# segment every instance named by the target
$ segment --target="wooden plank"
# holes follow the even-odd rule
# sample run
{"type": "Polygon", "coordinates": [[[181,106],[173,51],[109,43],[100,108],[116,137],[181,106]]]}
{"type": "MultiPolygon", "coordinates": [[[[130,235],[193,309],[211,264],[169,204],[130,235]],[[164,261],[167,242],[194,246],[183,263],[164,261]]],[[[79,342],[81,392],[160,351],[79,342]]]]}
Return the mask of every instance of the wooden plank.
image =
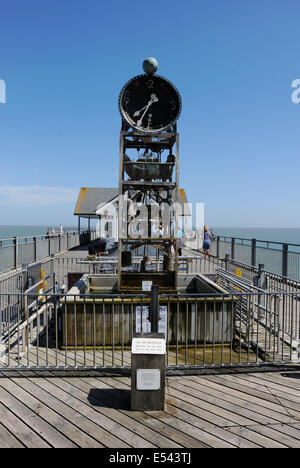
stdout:
{"type": "Polygon", "coordinates": [[[295,423],[287,425],[280,425],[278,429],[279,430],[284,433],[292,436],[300,441],[300,422],[295,423]]]}
{"type": "MultiPolygon", "coordinates": [[[[70,420],[73,418],[67,418],[61,414],[62,408],[58,405],[56,400],[51,399],[50,395],[42,401],[41,393],[37,387],[27,379],[22,379],[22,388],[16,383],[20,381],[20,379],[11,379],[4,387],[22,401],[22,397],[32,408],[37,408],[37,413],[55,427],[59,427],[61,432],[73,442],[77,447],[100,448],[104,446],[84,432],[80,431],[73,421],[70,420]],[[55,412],[51,409],[54,408],[55,412]]],[[[78,422],[78,418],[73,414],[76,422],[78,422]]]]}
{"type": "MultiPolygon", "coordinates": [[[[49,448],[50,446],[46,441],[39,436],[36,432],[31,429],[20,419],[7,408],[0,402],[0,411],[2,424],[6,426],[4,427],[12,434],[11,439],[15,439],[15,447],[40,448],[49,448]]],[[[2,433],[3,429],[0,428],[0,447],[2,440],[2,433]]],[[[4,437],[3,441],[7,440],[4,437]]]]}
{"type": "Polygon", "coordinates": [[[264,402],[268,402],[276,404],[279,403],[275,396],[271,394],[264,391],[258,390],[255,384],[249,386],[246,381],[241,381],[236,375],[226,374],[222,374],[220,375],[206,376],[207,379],[221,383],[226,387],[235,389],[243,393],[249,394],[254,397],[262,399],[264,402]]]}
{"type": "Polygon", "coordinates": [[[300,448],[300,440],[282,432],[280,429],[282,425],[276,425],[266,426],[260,425],[262,426],[252,426],[251,429],[255,432],[260,434],[284,445],[290,448],[300,448]]]}
{"type": "Polygon", "coordinates": [[[129,418],[123,418],[119,411],[113,408],[108,408],[104,406],[96,406],[96,398],[90,394],[90,386],[88,391],[81,391],[75,386],[75,382],[78,382],[79,379],[73,378],[69,381],[66,379],[56,378],[47,379],[48,384],[51,384],[51,391],[53,391],[58,399],[62,398],[61,392],[58,391],[61,389],[68,392],[68,400],[70,403],[84,414],[88,414],[90,418],[93,412],[93,418],[104,428],[113,435],[118,435],[118,438],[130,446],[134,446],[136,448],[153,448],[155,445],[144,439],[139,431],[139,435],[135,432],[138,432],[135,427],[129,428],[127,427],[129,418]],[[90,402],[94,402],[94,406],[90,407],[93,403],[90,402]]]}
{"type": "Polygon", "coordinates": [[[168,378],[168,391],[173,393],[175,392],[176,397],[181,400],[190,402],[200,408],[206,410],[214,415],[218,415],[226,419],[232,423],[226,425],[248,425],[254,422],[249,418],[243,415],[235,413],[232,407],[222,407],[216,404],[216,401],[213,399],[209,401],[205,395],[188,387],[184,386],[184,384],[179,383],[172,380],[168,378]]]}
{"type": "Polygon", "coordinates": [[[227,394],[224,390],[222,386],[200,377],[185,377],[185,385],[189,386],[206,394],[212,395],[219,399],[229,403],[230,404],[234,404],[236,408],[239,407],[245,411],[251,411],[256,421],[265,424],[276,424],[276,422],[282,422],[287,423],[292,421],[292,418],[288,415],[279,413],[264,407],[263,405],[256,404],[234,395],[234,389],[231,394],[227,394]]]}
{"type": "Polygon", "coordinates": [[[2,449],[17,448],[25,448],[25,445],[21,444],[19,440],[0,423],[0,448],[2,449]]]}
{"type": "Polygon", "coordinates": [[[207,386],[220,391],[224,394],[227,394],[231,396],[236,397],[247,402],[250,402],[258,406],[263,408],[264,414],[268,415],[268,409],[271,416],[276,418],[281,417],[275,413],[280,413],[283,418],[280,422],[289,422],[285,421],[285,417],[290,417],[288,411],[279,404],[277,399],[276,403],[271,403],[261,398],[258,398],[251,393],[242,391],[235,389],[234,384],[232,381],[230,386],[227,381],[221,377],[214,376],[212,377],[207,377],[200,382],[205,382],[209,385],[207,386]]]}
{"type": "MultiPolygon", "coordinates": [[[[68,391],[68,401],[79,413],[87,416],[92,421],[99,424],[102,424],[102,412],[98,411],[98,407],[91,408],[91,404],[87,404],[87,400],[86,396],[87,392],[90,394],[90,385],[87,391],[81,392],[74,385],[74,381],[78,379],[71,378],[73,379],[64,378],[59,383],[57,379],[44,380],[41,383],[42,387],[54,393],[59,400],[62,390],[68,391]]],[[[111,419],[112,417],[112,424],[118,423],[122,426],[130,428],[130,419],[122,418],[121,414],[119,418],[115,416],[116,411],[108,411],[105,400],[101,401],[103,408],[103,413],[108,414],[111,419]]],[[[108,444],[109,447],[128,447],[129,445],[119,439],[118,440],[118,444],[113,445],[113,440],[117,438],[110,432],[111,439],[108,444]]],[[[144,434],[144,427],[134,424],[136,425],[131,429],[136,433],[143,436],[144,439],[148,433],[144,434]]],[[[150,432],[149,437],[153,444],[157,441],[153,440],[153,434],[150,432]]],[[[130,439],[131,443],[134,441],[134,434],[132,434],[130,439]]],[[[119,435],[118,432],[115,434],[119,435]]]]}
{"type": "Polygon", "coordinates": [[[59,431],[55,428],[60,422],[64,424],[63,419],[56,417],[52,420],[48,410],[46,416],[46,421],[40,415],[43,411],[43,406],[37,401],[31,398],[26,392],[22,392],[21,400],[20,402],[16,395],[10,394],[5,388],[10,388],[9,379],[0,379],[0,401],[15,414],[26,424],[33,430],[47,441],[53,448],[75,448],[77,446],[67,438],[59,431]],[[53,421],[54,425],[48,424],[49,419],[53,421]],[[22,403],[26,401],[26,405],[22,403]]]}
{"type": "MultiPolygon", "coordinates": [[[[251,425],[251,429],[246,427],[233,427],[227,428],[227,430],[234,433],[239,436],[247,439],[259,445],[264,448],[288,448],[286,445],[282,444],[262,435],[258,433],[253,430],[256,426],[252,427],[251,425]]],[[[258,426],[256,427],[261,427],[263,426],[258,426]]]]}
{"type": "MultiPolygon", "coordinates": [[[[171,427],[162,421],[158,420],[145,412],[137,411],[129,411],[131,412],[126,412],[133,420],[143,424],[148,427],[157,432],[160,438],[168,438],[170,440],[165,447],[172,447],[172,444],[176,443],[183,447],[192,448],[202,448],[207,446],[201,443],[189,435],[182,432],[176,428],[171,427]]],[[[89,379],[87,384],[84,379],[80,379],[81,383],[78,382],[79,388],[82,388],[82,384],[84,383],[88,385],[92,384],[99,389],[101,383],[101,387],[100,391],[105,391],[105,389],[111,390],[113,388],[115,389],[114,394],[114,399],[123,402],[128,402],[127,396],[121,391],[117,389],[115,385],[113,387],[107,384],[107,378],[99,379],[89,379]]],[[[111,401],[110,405],[115,405],[117,401],[111,401]]],[[[102,396],[99,398],[102,403],[102,396]]],[[[118,411],[124,412],[122,409],[118,411]]]]}
{"type": "MultiPolygon", "coordinates": [[[[22,381],[22,387],[32,395],[39,399],[44,404],[50,407],[54,407],[56,411],[68,421],[78,428],[79,432],[83,433],[85,438],[87,439],[83,446],[86,447],[92,446],[96,448],[111,446],[110,447],[118,448],[122,447],[127,448],[130,446],[122,443],[122,441],[110,433],[104,430],[101,426],[94,423],[91,417],[87,417],[79,411],[76,405],[70,404],[70,398],[67,392],[65,390],[63,397],[63,401],[57,399],[53,390],[53,386],[47,385],[47,381],[45,379],[33,377],[22,381]]],[[[16,381],[19,379],[11,379],[16,381]]]]}
{"type": "Polygon", "coordinates": [[[224,412],[220,411],[218,414],[208,410],[214,410],[214,407],[212,405],[208,405],[195,397],[191,396],[172,388],[172,387],[167,385],[167,394],[166,401],[169,402],[170,397],[177,404],[175,405],[182,408],[189,413],[194,414],[220,427],[234,426],[237,423],[230,420],[230,412],[226,415],[227,417],[224,416],[224,412]]]}
{"type": "MultiPolygon", "coordinates": [[[[213,446],[211,445],[213,442],[215,447],[232,448],[232,445],[227,442],[223,441],[216,437],[209,435],[203,431],[197,431],[197,425],[190,422],[189,427],[187,427],[186,422],[186,418],[190,418],[189,414],[181,410],[181,419],[177,410],[175,414],[175,412],[171,410],[166,409],[165,411],[145,411],[146,414],[153,416],[159,420],[164,422],[174,427],[178,428],[182,431],[190,434],[194,438],[198,439],[201,432],[201,441],[208,446],[213,446]]],[[[126,390],[126,387],[130,389],[130,383],[129,379],[124,379],[120,382],[122,391],[126,390]]],[[[111,386],[115,386],[117,379],[110,379],[108,378],[104,380],[110,383],[111,386]]],[[[196,422],[200,418],[195,418],[196,422]]],[[[116,385],[120,388],[119,384],[116,385]]]]}
{"type": "Polygon", "coordinates": [[[237,423],[240,425],[245,425],[253,424],[257,423],[264,424],[276,423],[277,421],[259,414],[259,413],[253,411],[251,407],[249,408],[235,404],[229,398],[227,401],[222,398],[221,399],[219,394],[215,394],[215,392],[211,392],[207,391],[207,388],[203,388],[199,385],[187,386],[184,379],[184,384],[180,383],[177,381],[169,381],[169,385],[182,391],[198,397],[200,399],[210,403],[215,406],[215,411],[219,411],[220,408],[227,410],[231,416],[231,420],[242,418],[246,418],[237,423]],[[239,418],[235,418],[236,415],[239,418]],[[249,422],[245,424],[245,421],[249,422]]]}
{"type": "Polygon", "coordinates": [[[189,424],[193,425],[204,431],[208,433],[210,442],[215,449],[219,447],[224,448],[225,444],[229,443],[238,448],[259,448],[259,446],[243,438],[234,436],[227,431],[213,424],[208,420],[199,417],[184,410],[183,405],[178,405],[175,399],[170,398],[167,403],[166,408],[166,412],[171,415],[176,415],[176,417],[181,419],[189,424]],[[215,442],[216,437],[220,439],[215,442]],[[221,445],[219,440],[222,440],[221,445]]]}
{"type": "Polygon", "coordinates": [[[290,395],[292,395],[298,397],[300,403],[299,388],[297,388],[297,383],[296,383],[292,386],[285,381],[283,377],[276,373],[272,374],[266,373],[262,373],[261,378],[261,379],[267,386],[284,392],[290,395]]]}
{"type": "MultiPolygon", "coordinates": [[[[179,425],[181,425],[181,421],[188,423],[191,427],[194,426],[204,431],[202,435],[202,441],[212,447],[219,448],[229,448],[229,446],[248,448],[257,448],[258,446],[239,437],[232,437],[229,433],[213,424],[209,421],[203,419],[195,415],[185,411],[182,407],[182,404],[176,404],[176,400],[169,398],[165,409],[165,413],[180,420],[179,425]]],[[[162,419],[162,415],[157,412],[151,412],[151,415],[155,414],[158,415],[160,420],[162,419]]],[[[123,379],[121,383],[126,384],[129,388],[129,384],[123,379]]],[[[114,379],[115,384],[116,379],[114,379]]]]}
{"type": "Polygon", "coordinates": [[[288,371],[286,372],[282,372],[279,374],[280,378],[284,384],[285,385],[295,389],[299,389],[300,391],[300,372],[294,372],[288,371]]]}
{"type": "Polygon", "coordinates": [[[300,411],[300,397],[290,393],[286,392],[284,387],[281,386],[269,381],[261,379],[259,375],[255,376],[249,375],[244,375],[243,378],[244,379],[251,382],[257,386],[263,388],[268,392],[274,395],[280,401],[282,405],[288,408],[291,408],[298,412],[300,411]]]}

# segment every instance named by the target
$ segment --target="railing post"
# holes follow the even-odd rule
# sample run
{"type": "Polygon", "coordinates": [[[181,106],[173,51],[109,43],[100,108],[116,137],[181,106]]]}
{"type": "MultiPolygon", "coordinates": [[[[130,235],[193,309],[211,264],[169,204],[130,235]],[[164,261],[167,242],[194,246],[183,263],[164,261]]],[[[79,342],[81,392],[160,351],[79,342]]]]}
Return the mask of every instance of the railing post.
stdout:
{"type": "Polygon", "coordinates": [[[256,239],[253,238],[251,244],[251,264],[252,266],[256,266],[256,239]]]}
{"type": "Polygon", "coordinates": [[[33,244],[34,258],[34,262],[38,261],[37,260],[37,237],[33,237],[33,244]]]}
{"type": "MultiPolygon", "coordinates": [[[[24,263],[23,265],[22,263],[22,281],[21,292],[24,292],[29,287],[28,282],[28,263],[24,263]]],[[[21,296],[21,304],[22,310],[25,310],[25,300],[24,296],[21,296]]]]}
{"type": "Polygon", "coordinates": [[[234,260],[235,256],[235,238],[231,238],[231,259],[234,260]]]}
{"type": "Polygon", "coordinates": [[[50,234],[45,237],[48,238],[48,256],[52,255],[51,254],[51,238],[50,234]]]}
{"type": "MultiPolygon", "coordinates": [[[[257,286],[258,288],[262,289],[266,289],[266,278],[264,270],[265,266],[264,264],[259,264],[258,267],[257,286]]],[[[258,296],[258,304],[263,307],[265,307],[266,303],[266,297],[260,293],[258,296]]],[[[260,307],[259,310],[259,317],[260,319],[265,318],[265,311],[262,311],[260,307]]]]}
{"type": "Polygon", "coordinates": [[[16,269],[18,266],[18,239],[17,237],[13,237],[13,267],[16,269]]]}
{"type": "Polygon", "coordinates": [[[159,312],[159,286],[157,286],[153,285],[151,289],[151,301],[149,309],[149,320],[151,324],[151,333],[156,333],[158,332],[159,312]]]}
{"type": "Polygon", "coordinates": [[[221,237],[217,236],[217,242],[216,253],[216,257],[219,258],[220,254],[220,238],[221,237]]]}
{"type": "Polygon", "coordinates": [[[229,254],[225,254],[225,270],[228,271],[228,265],[230,258],[229,254]]]}
{"type": "Polygon", "coordinates": [[[258,287],[262,289],[265,289],[265,274],[264,270],[265,266],[264,264],[259,264],[258,267],[258,287]]]}
{"type": "Polygon", "coordinates": [[[288,276],[288,244],[283,244],[282,249],[282,275],[286,277],[288,276]]]}

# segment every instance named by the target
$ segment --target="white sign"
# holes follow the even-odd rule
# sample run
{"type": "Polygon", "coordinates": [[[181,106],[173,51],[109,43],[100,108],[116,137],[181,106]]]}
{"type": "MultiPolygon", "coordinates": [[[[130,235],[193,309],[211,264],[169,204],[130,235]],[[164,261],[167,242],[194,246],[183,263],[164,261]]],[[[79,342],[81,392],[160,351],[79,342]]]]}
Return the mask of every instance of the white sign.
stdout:
{"type": "Polygon", "coordinates": [[[138,369],[137,372],[137,390],[159,390],[160,388],[160,381],[161,379],[160,374],[160,370],[158,369],[138,369]]]}
{"type": "Polygon", "coordinates": [[[166,341],[165,339],[155,338],[133,338],[132,343],[132,353],[135,354],[147,354],[164,355],[166,352],[166,341]]]}
{"type": "Polygon", "coordinates": [[[152,281],[143,281],[142,284],[142,291],[145,292],[151,292],[152,286],[152,281]]]}

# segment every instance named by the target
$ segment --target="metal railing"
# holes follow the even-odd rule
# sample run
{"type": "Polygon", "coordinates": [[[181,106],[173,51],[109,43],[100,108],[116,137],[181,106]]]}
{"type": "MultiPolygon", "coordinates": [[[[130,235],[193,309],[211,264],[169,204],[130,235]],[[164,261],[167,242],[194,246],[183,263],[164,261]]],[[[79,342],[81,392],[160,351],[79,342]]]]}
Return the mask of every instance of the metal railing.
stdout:
{"type": "MultiPolygon", "coordinates": [[[[241,237],[218,236],[211,241],[211,254],[219,258],[224,258],[228,254],[232,260],[236,260],[242,263],[251,265],[256,267],[260,264],[264,264],[267,270],[295,280],[300,281],[300,244],[285,243],[267,240],[240,238],[241,237]]],[[[186,238],[186,245],[193,249],[201,251],[202,247],[202,232],[196,231],[193,237],[186,238]]]]}
{"type": "MultiPolygon", "coordinates": [[[[102,294],[56,294],[54,277],[49,291],[36,293],[37,284],[26,293],[0,294],[6,305],[1,311],[2,325],[0,340],[0,368],[8,370],[83,369],[102,369],[131,368],[131,341],[134,332],[149,332],[149,315],[150,297],[145,294],[134,295],[102,294]]],[[[181,369],[217,367],[252,366],[271,364],[299,363],[299,307],[300,293],[271,293],[255,289],[250,292],[242,292],[242,284],[231,282],[232,291],[225,294],[160,294],[159,299],[159,331],[165,333],[167,344],[167,369],[181,369]]]]}
{"type": "Polygon", "coordinates": [[[31,236],[23,237],[17,237],[5,239],[0,239],[0,273],[15,269],[16,269],[25,263],[32,263],[42,259],[87,243],[94,240],[97,236],[96,231],[83,231],[79,234],[78,232],[67,232],[63,234],[31,236]]]}

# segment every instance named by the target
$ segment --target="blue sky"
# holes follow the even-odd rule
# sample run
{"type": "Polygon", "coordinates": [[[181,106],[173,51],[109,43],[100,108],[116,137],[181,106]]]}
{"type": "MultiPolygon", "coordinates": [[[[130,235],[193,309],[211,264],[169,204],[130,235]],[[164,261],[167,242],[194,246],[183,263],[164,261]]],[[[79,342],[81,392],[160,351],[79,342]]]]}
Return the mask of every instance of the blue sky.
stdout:
{"type": "Polygon", "coordinates": [[[2,0],[0,4],[0,79],[5,81],[7,89],[6,104],[0,104],[0,224],[76,224],[73,213],[78,192],[81,186],[118,186],[118,177],[120,117],[117,103],[120,90],[128,79],[141,73],[144,57],[155,56],[159,63],[159,73],[173,82],[182,94],[183,108],[178,125],[180,136],[180,185],[185,188],[190,202],[205,202],[205,223],[216,226],[300,227],[299,205],[300,146],[299,141],[300,105],[292,102],[292,82],[300,77],[300,0],[223,0],[153,1],[47,0],[2,0]]]}

